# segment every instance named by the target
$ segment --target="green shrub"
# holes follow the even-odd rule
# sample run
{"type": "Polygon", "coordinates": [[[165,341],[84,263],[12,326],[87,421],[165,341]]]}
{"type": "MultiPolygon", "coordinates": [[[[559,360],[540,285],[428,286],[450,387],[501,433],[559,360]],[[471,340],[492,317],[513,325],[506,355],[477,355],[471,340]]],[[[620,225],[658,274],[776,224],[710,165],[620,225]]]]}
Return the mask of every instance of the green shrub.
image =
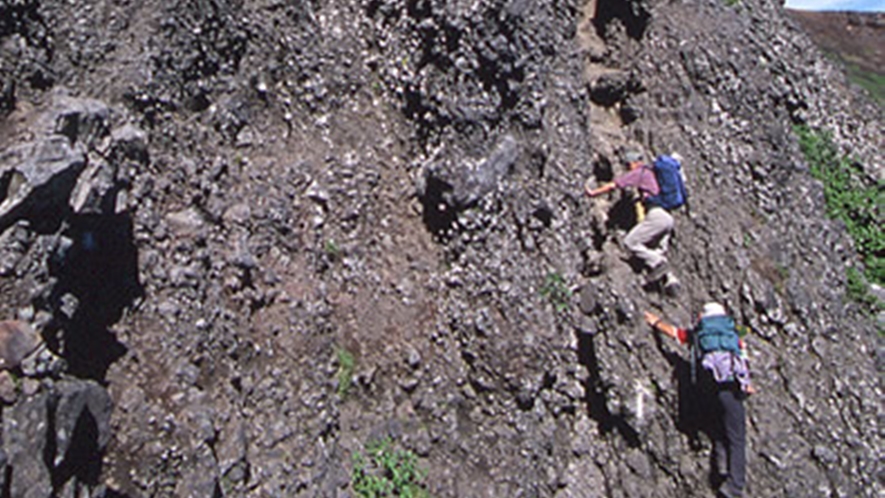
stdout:
{"type": "Polygon", "coordinates": [[[352,384],[352,378],[355,365],[355,360],[353,354],[343,348],[336,348],[336,354],[338,365],[337,378],[338,384],[337,391],[340,396],[346,396],[352,384]]]}
{"type": "Polygon", "coordinates": [[[430,496],[420,482],[426,476],[426,471],[417,466],[417,457],[410,451],[394,449],[390,438],[385,438],[367,443],[365,448],[367,456],[359,452],[354,452],[351,482],[353,490],[358,496],[366,498],[394,497],[417,498],[425,498],[430,496]]]}
{"type": "Polygon", "coordinates": [[[545,282],[540,291],[541,295],[549,300],[554,306],[557,311],[562,311],[568,308],[572,293],[564,279],[558,272],[549,272],[546,277],[545,282]]]}
{"type": "Polygon", "coordinates": [[[851,266],[847,271],[847,291],[850,298],[859,303],[868,309],[873,310],[882,310],[883,304],[870,292],[868,284],[861,272],[851,266]]]}
{"type": "MultiPolygon", "coordinates": [[[[840,220],[845,224],[865,267],[864,275],[848,273],[849,285],[861,285],[863,278],[880,285],[885,284],[885,233],[883,233],[882,212],[885,207],[885,181],[874,185],[865,184],[860,166],[847,158],[840,155],[829,133],[812,130],[805,126],[797,126],[795,130],[803,153],[809,164],[812,175],[823,183],[827,214],[831,218],[840,220]]],[[[855,298],[859,294],[850,292],[855,298]]]]}

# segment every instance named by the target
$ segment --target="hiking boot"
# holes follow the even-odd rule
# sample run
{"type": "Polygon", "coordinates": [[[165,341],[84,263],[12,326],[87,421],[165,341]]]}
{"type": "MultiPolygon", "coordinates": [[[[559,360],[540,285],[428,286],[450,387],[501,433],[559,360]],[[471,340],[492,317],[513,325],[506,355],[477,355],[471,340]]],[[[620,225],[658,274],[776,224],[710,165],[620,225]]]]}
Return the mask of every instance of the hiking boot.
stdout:
{"type": "Polygon", "coordinates": [[[674,277],[668,275],[667,281],[664,287],[664,292],[669,296],[673,297],[677,297],[681,291],[682,286],[680,281],[674,277]]]}
{"type": "Polygon", "coordinates": [[[732,486],[728,482],[724,482],[719,488],[717,492],[717,498],[742,498],[742,492],[734,490],[732,486]]]}
{"type": "Polygon", "coordinates": [[[660,280],[667,275],[668,269],[668,265],[665,261],[652,268],[648,273],[647,280],[648,283],[652,283],[656,282],[660,280]]]}

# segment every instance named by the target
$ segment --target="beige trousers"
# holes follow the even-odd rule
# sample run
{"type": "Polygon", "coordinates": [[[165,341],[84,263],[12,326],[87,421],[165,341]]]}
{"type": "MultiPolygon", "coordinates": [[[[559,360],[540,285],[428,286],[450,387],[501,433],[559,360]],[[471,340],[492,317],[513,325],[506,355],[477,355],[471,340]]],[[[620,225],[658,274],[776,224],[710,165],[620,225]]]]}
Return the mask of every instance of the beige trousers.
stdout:
{"type": "Polygon", "coordinates": [[[624,240],[625,247],[641,260],[650,269],[667,262],[665,254],[667,250],[669,239],[673,229],[674,223],[673,217],[664,209],[659,207],[653,207],[648,210],[644,219],[629,231],[624,240]]]}

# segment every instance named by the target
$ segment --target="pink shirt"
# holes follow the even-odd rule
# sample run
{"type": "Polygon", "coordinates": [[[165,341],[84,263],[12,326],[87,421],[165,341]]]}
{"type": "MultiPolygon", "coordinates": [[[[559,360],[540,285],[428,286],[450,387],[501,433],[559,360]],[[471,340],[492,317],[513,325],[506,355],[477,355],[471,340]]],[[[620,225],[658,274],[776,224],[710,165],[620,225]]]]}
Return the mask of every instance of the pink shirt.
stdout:
{"type": "Polygon", "coordinates": [[[651,195],[657,195],[660,191],[655,175],[651,168],[646,166],[641,166],[637,168],[621,175],[614,179],[615,185],[619,188],[634,187],[639,189],[642,193],[644,198],[651,195]]]}

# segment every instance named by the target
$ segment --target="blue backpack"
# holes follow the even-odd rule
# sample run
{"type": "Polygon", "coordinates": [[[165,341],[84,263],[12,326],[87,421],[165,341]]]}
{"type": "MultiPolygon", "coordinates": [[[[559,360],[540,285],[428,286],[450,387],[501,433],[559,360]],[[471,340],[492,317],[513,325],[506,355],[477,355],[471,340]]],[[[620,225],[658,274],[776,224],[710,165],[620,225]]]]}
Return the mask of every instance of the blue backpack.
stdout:
{"type": "Polygon", "coordinates": [[[645,202],[651,206],[658,206],[667,210],[671,210],[679,207],[686,203],[687,197],[682,175],[680,162],[671,156],[661,155],[656,158],[652,169],[654,172],[661,192],[657,195],[648,197],[645,202]]]}

